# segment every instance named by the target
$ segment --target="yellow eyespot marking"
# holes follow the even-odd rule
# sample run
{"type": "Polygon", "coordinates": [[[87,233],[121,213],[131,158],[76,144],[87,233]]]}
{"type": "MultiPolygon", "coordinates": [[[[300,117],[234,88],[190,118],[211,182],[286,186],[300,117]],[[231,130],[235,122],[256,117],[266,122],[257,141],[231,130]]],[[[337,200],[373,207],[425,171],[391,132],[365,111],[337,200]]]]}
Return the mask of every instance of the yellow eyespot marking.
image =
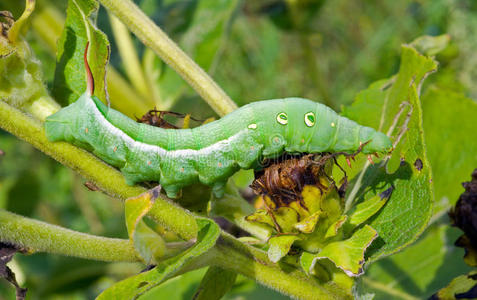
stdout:
{"type": "Polygon", "coordinates": [[[335,123],[333,121],[331,124],[331,127],[335,127],[335,123]]]}
{"type": "Polygon", "coordinates": [[[288,123],[288,118],[286,113],[282,112],[278,114],[276,118],[277,122],[283,125],[289,124],[288,123]]]}
{"type": "Polygon", "coordinates": [[[304,119],[305,123],[308,127],[312,127],[315,123],[316,119],[315,121],[315,114],[313,112],[309,112],[305,114],[305,118],[304,119]]]}
{"type": "Polygon", "coordinates": [[[248,128],[251,129],[256,129],[257,128],[257,124],[253,124],[255,123],[248,125],[248,128]]]}

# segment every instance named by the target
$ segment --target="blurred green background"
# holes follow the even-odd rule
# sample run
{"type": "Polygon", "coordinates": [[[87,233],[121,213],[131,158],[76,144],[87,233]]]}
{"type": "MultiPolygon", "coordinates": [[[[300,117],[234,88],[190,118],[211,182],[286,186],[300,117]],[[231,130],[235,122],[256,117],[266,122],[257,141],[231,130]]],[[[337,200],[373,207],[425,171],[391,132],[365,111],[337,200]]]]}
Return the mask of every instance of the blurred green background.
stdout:
{"type": "MultiPolygon", "coordinates": [[[[438,73],[431,76],[425,87],[435,85],[477,100],[477,2],[470,0],[372,1],[321,0],[206,1],[143,0],[135,2],[192,57],[211,74],[214,79],[240,107],[253,100],[298,96],[321,101],[338,111],[353,101],[355,95],[375,80],[389,77],[397,72],[399,65],[400,45],[423,35],[450,34],[451,44],[437,56],[440,66],[438,73]]],[[[76,230],[105,236],[126,238],[122,205],[119,201],[85,189],[82,178],[8,133],[0,131],[0,147],[6,154],[0,157],[0,208],[76,230]]],[[[427,298],[454,278],[468,270],[461,260],[463,251],[452,246],[460,231],[450,227],[446,214],[440,213],[434,218],[431,226],[416,244],[389,259],[384,259],[372,266],[360,282],[369,293],[376,293],[376,299],[412,299],[427,298]]],[[[142,270],[140,265],[118,263],[110,264],[42,254],[28,256],[17,255],[11,265],[21,285],[29,288],[28,299],[91,299],[111,283],[142,270]]],[[[148,52],[138,40],[133,39],[139,58],[157,84],[160,97],[173,111],[191,113],[199,119],[217,115],[166,66],[148,52]]],[[[46,86],[52,87],[55,68],[54,40],[61,32],[67,1],[38,0],[27,39],[42,64],[46,86]]],[[[154,292],[158,300],[162,294],[171,299],[190,299],[204,271],[199,270],[170,281],[154,292]]],[[[241,277],[226,299],[280,299],[285,297],[241,277]]],[[[112,48],[111,63],[127,81],[127,66],[120,56],[107,13],[101,8],[98,15],[97,26],[108,35],[112,48]]],[[[0,0],[0,10],[10,10],[17,19],[23,9],[23,1],[0,0]]],[[[12,299],[15,290],[0,280],[0,299],[12,299]]],[[[446,208],[457,199],[448,199],[446,208]]]]}

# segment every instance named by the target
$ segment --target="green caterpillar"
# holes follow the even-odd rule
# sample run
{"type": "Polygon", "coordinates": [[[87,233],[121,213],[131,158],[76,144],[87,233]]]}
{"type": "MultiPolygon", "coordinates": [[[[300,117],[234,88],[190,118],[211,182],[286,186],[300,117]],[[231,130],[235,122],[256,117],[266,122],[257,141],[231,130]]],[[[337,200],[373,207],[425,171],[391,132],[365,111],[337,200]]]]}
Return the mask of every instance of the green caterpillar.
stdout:
{"type": "Polygon", "coordinates": [[[369,127],[365,127],[339,115],[327,106],[305,99],[293,98],[259,101],[244,106],[219,120],[191,129],[164,129],[137,122],[103,104],[96,96],[92,96],[94,91],[94,81],[87,59],[89,41],[84,52],[84,59],[87,78],[87,91],[75,102],[48,117],[45,122],[46,136],[51,141],[66,141],[94,153],[98,157],[121,170],[128,184],[147,181],[159,181],[169,198],[177,198],[182,187],[198,182],[211,186],[216,197],[222,197],[227,179],[239,169],[258,169],[262,159],[277,157],[283,153],[356,152],[359,148],[364,154],[381,153],[389,153],[393,146],[387,136],[369,127]]]}
{"type": "Polygon", "coordinates": [[[158,181],[170,198],[176,198],[182,187],[198,182],[212,186],[216,197],[223,196],[223,188],[228,178],[239,169],[259,168],[259,163],[262,158],[272,158],[284,153],[355,152],[363,143],[362,152],[366,154],[381,153],[389,153],[393,146],[387,136],[369,127],[365,127],[339,115],[326,106],[306,99],[293,98],[259,101],[246,105],[218,120],[192,129],[164,129],[136,122],[117,111],[106,106],[96,97],[86,92],[75,102],[46,118],[45,129],[49,141],[66,141],[89,151],[108,163],[119,168],[124,175],[128,184],[147,181],[158,181]]]}

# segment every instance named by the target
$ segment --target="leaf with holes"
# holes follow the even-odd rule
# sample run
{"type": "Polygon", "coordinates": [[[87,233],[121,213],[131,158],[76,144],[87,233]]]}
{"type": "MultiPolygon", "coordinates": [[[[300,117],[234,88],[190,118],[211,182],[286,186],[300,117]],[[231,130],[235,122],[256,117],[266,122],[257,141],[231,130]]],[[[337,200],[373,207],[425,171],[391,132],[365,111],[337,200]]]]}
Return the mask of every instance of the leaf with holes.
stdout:
{"type": "Polygon", "coordinates": [[[418,93],[423,81],[427,75],[436,70],[438,64],[431,58],[423,55],[411,46],[403,45],[402,50],[400,72],[389,80],[381,80],[359,94],[354,104],[343,111],[346,116],[363,124],[389,132],[397,145],[386,167],[366,164],[362,173],[355,177],[347,201],[369,199],[389,188],[394,187],[393,193],[378,215],[371,218],[369,222],[372,227],[377,230],[379,237],[370,248],[370,259],[375,260],[382,256],[389,255],[408,245],[418,237],[426,227],[432,212],[432,205],[434,200],[430,166],[426,152],[422,121],[422,111],[418,93]],[[371,109],[382,112],[381,119],[374,118],[368,118],[364,111],[371,109]],[[404,127],[406,131],[399,129],[404,127]]]}

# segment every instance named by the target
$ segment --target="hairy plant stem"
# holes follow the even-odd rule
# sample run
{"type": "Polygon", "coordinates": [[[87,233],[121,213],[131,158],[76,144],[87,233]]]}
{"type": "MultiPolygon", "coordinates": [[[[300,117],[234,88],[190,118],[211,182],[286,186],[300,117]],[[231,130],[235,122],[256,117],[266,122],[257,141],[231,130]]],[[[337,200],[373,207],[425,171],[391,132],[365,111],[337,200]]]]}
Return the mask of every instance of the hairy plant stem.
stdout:
{"type": "Polygon", "coordinates": [[[46,252],[88,259],[104,261],[120,261],[133,262],[140,261],[132,244],[129,240],[102,237],[86,234],[24,217],[15,214],[4,210],[0,210],[0,241],[6,243],[13,244],[25,248],[29,251],[38,252],[46,252]]]}
{"type": "Polygon", "coordinates": [[[190,58],[151,20],[131,1],[127,0],[122,1],[108,0],[100,0],[101,4],[105,7],[119,19],[147,46],[153,50],[170,66],[189,83],[206,102],[221,116],[231,112],[237,108],[236,104],[232,101],[222,89],[214,82],[206,72],[202,69],[190,58]]]}
{"type": "Polygon", "coordinates": [[[271,262],[266,253],[260,250],[244,244],[227,234],[223,233],[212,250],[213,259],[212,264],[226,269],[231,270],[248,277],[254,279],[261,284],[287,295],[300,299],[347,299],[350,295],[346,295],[345,291],[337,286],[332,282],[324,283],[320,283],[317,278],[311,276],[307,276],[304,272],[294,266],[284,263],[279,265],[271,262]]]}

